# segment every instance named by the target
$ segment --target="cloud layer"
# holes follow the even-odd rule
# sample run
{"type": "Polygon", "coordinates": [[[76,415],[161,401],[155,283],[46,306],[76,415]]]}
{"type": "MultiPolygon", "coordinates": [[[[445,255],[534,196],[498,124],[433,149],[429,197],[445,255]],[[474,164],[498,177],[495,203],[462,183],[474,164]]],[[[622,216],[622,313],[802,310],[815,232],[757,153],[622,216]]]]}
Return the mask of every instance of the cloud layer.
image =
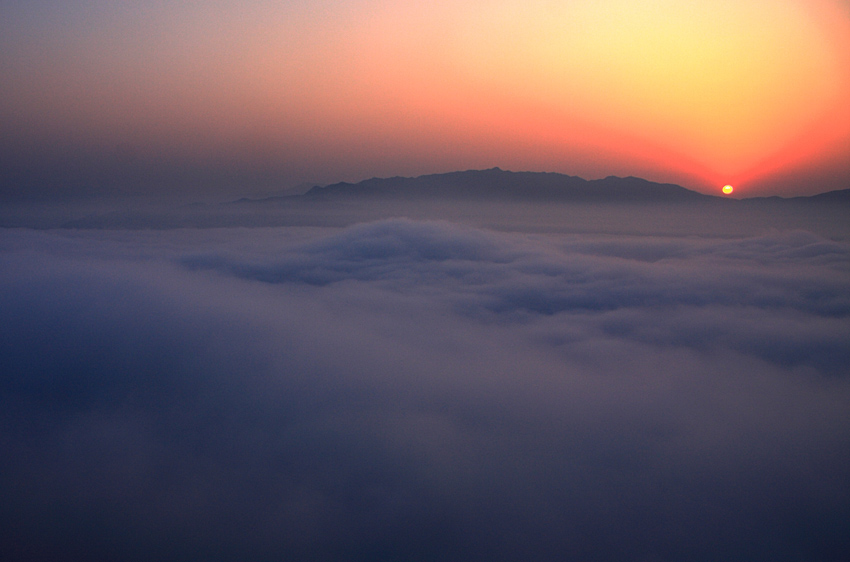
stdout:
{"type": "Polygon", "coordinates": [[[3,231],[0,237],[0,355],[5,363],[0,380],[0,551],[6,559],[72,559],[547,560],[559,558],[605,560],[844,560],[850,550],[850,449],[850,246],[800,230],[739,239],[497,233],[450,223],[395,219],[336,229],[233,229],[126,232],[3,231]]]}

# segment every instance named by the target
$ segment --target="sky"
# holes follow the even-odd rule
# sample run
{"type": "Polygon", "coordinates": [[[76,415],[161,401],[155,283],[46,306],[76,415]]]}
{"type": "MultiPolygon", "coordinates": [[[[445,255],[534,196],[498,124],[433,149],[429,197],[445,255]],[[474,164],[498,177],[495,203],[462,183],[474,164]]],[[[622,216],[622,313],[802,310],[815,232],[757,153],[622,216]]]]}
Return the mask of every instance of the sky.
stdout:
{"type": "Polygon", "coordinates": [[[0,196],[8,200],[108,195],[204,195],[268,193],[300,185],[485,168],[560,172],[589,178],[634,175],[715,194],[727,182],[736,186],[736,196],[810,194],[850,187],[850,5],[846,0],[652,0],[640,3],[621,0],[490,0],[417,2],[374,0],[226,1],[196,2],[73,0],[0,1],[0,196]]]}
{"type": "MultiPolygon", "coordinates": [[[[341,227],[134,229],[0,229],[0,556],[5,560],[257,560],[636,561],[723,560],[755,562],[846,561],[850,552],[850,296],[850,250],[845,219],[842,240],[811,230],[765,228],[730,237],[718,222],[687,234],[663,232],[655,218],[620,225],[621,232],[524,230],[519,218],[511,231],[496,231],[458,222],[388,218],[341,227]]],[[[695,208],[689,222],[698,223],[705,209],[695,208]]]]}

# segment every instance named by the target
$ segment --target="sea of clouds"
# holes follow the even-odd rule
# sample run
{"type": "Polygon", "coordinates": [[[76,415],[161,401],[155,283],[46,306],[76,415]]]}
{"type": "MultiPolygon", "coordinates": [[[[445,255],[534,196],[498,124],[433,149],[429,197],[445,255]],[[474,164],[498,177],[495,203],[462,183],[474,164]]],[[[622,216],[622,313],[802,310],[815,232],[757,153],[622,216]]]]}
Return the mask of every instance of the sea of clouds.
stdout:
{"type": "Polygon", "coordinates": [[[388,219],[341,228],[237,228],[130,231],[4,229],[0,233],[0,554],[4,560],[578,560],[629,561],[695,560],[838,561],[850,557],[850,243],[797,229],[744,237],[710,237],[501,232],[448,222],[388,219]]]}

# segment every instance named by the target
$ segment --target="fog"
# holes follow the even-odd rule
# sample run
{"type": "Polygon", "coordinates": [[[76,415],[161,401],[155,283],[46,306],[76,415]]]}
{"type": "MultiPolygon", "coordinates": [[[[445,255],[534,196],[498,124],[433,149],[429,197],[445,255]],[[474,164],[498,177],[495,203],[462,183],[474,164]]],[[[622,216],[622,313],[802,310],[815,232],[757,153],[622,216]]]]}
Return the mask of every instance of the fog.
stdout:
{"type": "Polygon", "coordinates": [[[212,228],[127,229],[120,213],[95,228],[0,229],[0,498],[0,555],[7,560],[598,560],[602,561],[729,560],[847,560],[850,552],[850,243],[840,210],[795,208],[596,206],[469,206],[433,204],[365,210],[337,204],[311,214],[276,210],[272,226],[245,228],[270,221],[250,209],[225,229],[219,212],[212,228]]]}

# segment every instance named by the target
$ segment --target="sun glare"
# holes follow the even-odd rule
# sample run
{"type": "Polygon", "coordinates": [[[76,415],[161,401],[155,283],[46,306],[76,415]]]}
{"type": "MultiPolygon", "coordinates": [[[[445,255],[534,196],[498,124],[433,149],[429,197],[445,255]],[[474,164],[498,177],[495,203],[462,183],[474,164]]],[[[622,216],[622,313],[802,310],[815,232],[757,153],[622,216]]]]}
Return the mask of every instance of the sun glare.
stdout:
{"type": "Polygon", "coordinates": [[[722,192],[727,195],[731,194],[734,190],[733,186],[727,184],[722,188],[722,192]]]}

